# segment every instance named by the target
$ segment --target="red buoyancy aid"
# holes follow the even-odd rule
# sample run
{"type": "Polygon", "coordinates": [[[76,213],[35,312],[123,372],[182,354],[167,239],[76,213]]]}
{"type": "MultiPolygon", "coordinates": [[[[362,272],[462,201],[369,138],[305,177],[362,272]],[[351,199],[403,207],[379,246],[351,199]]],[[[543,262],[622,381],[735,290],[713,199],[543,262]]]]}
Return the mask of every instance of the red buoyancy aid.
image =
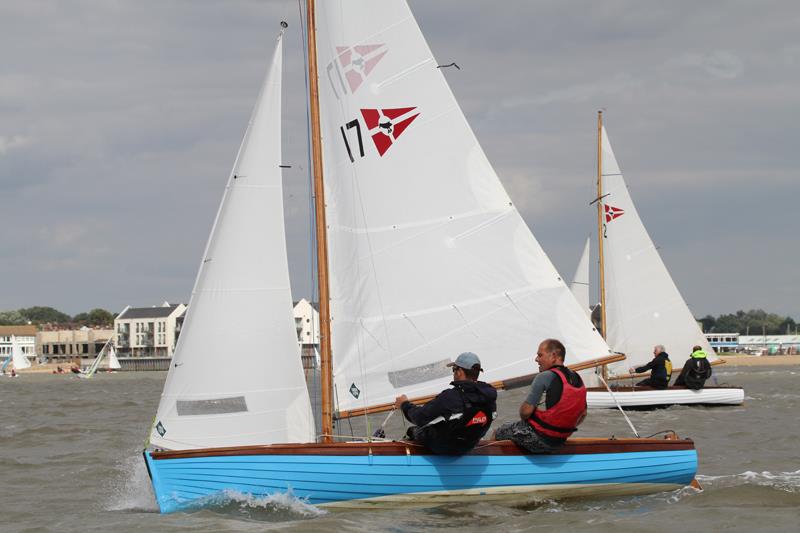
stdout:
{"type": "Polygon", "coordinates": [[[568,382],[563,370],[557,367],[550,368],[561,380],[563,389],[560,400],[551,408],[544,410],[535,409],[528,421],[537,433],[549,437],[561,439],[566,439],[577,429],[577,425],[587,409],[586,389],[582,382],[580,387],[575,387],[568,382]]]}

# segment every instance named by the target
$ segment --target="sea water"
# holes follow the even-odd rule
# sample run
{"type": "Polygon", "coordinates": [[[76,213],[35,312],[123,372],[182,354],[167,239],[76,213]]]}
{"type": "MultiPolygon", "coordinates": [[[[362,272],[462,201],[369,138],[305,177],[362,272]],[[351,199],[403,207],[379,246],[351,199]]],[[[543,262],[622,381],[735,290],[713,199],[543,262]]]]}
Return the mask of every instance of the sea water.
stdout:
{"type": "MultiPolygon", "coordinates": [[[[220,494],[204,511],[159,515],[141,453],[166,376],[164,372],[99,374],[89,381],[63,375],[24,375],[15,379],[0,377],[0,531],[253,531],[276,530],[301,531],[422,531],[458,529],[459,533],[475,531],[528,531],[564,528],[569,531],[800,531],[800,367],[735,367],[715,370],[718,383],[744,386],[747,397],[743,406],[708,408],[675,407],[647,412],[629,412],[630,419],[643,437],[668,429],[694,439],[699,453],[698,479],[704,490],[688,488],[647,496],[568,501],[539,501],[519,508],[483,503],[414,510],[325,511],[287,494],[261,498],[235,493],[220,494]]],[[[631,437],[631,431],[621,414],[613,410],[594,410],[575,436],[631,437]]],[[[499,423],[514,420],[525,389],[499,393],[499,423]]],[[[371,416],[368,427],[363,418],[341,423],[338,431],[356,436],[373,432],[386,415],[371,416]]],[[[393,416],[387,425],[387,436],[399,437],[405,429],[400,416],[393,416]]]]}

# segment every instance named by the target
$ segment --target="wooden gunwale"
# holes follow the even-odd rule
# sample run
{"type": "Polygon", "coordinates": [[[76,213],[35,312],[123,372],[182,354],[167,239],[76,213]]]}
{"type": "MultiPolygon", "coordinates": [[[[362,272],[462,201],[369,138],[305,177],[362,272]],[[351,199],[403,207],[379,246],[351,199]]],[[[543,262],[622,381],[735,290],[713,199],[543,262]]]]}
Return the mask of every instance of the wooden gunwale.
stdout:
{"type": "MultiPolygon", "coordinates": [[[[155,460],[231,456],[272,455],[354,456],[362,456],[366,455],[379,456],[433,455],[429,450],[417,444],[398,441],[386,442],[372,442],[282,444],[215,448],[174,451],[153,451],[150,456],[155,460]]],[[[695,450],[694,442],[690,439],[617,439],[595,438],[577,438],[568,440],[566,444],[550,455],[558,455],[645,452],[695,450]]],[[[509,441],[481,441],[467,456],[507,456],[534,455],[509,441]]]]}
{"type": "MultiPolygon", "coordinates": [[[[395,408],[395,404],[391,402],[378,404],[364,408],[346,410],[338,412],[335,417],[337,419],[344,419],[356,416],[360,416],[385,412],[389,411],[395,408]]],[[[586,361],[567,366],[574,371],[579,371],[624,360],[626,356],[622,353],[586,361]]],[[[499,390],[509,390],[529,385],[538,373],[533,373],[527,375],[489,383],[495,388],[499,390]]],[[[412,398],[408,401],[416,405],[421,405],[426,403],[436,397],[436,395],[427,395],[427,396],[412,398]]]]}

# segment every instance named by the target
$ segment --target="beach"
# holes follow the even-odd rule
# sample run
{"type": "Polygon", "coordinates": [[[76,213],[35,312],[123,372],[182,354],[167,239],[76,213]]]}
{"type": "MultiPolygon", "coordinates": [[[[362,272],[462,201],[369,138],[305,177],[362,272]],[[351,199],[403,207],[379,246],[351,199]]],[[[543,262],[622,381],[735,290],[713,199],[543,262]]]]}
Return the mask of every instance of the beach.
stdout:
{"type": "Polygon", "coordinates": [[[800,365],[800,355],[780,355],[758,356],[743,354],[722,354],[718,356],[725,361],[724,366],[726,367],[777,366],[793,366],[800,365]]]}

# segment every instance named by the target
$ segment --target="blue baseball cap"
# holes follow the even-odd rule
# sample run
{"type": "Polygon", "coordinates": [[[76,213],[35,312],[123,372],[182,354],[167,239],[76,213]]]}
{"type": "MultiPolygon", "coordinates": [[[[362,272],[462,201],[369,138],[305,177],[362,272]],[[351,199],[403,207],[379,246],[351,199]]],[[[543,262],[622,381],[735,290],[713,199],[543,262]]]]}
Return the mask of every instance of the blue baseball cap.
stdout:
{"type": "Polygon", "coordinates": [[[446,365],[448,367],[452,367],[456,366],[463,369],[472,369],[476,364],[479,368],[479,370],[483,371],[480,361],[478,357],[475,353],[471,352],[463,352],[456,358],[455,362],[452,362],[446,365]]]}

